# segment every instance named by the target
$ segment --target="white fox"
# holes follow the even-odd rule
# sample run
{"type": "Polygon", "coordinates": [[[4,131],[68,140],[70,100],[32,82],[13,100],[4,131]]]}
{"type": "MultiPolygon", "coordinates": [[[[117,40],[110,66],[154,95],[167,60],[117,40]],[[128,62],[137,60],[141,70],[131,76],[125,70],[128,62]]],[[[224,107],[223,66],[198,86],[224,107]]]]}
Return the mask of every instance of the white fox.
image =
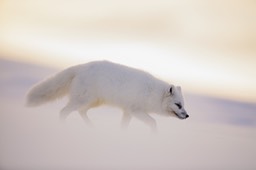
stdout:
{"type": "Polygon", "coordinates": [[[34,86],[29,92],[27,96],[27,106],[36,106],[64,96],[68,94],[69,101],[65,107],[60,111],[60,118],[63,120],[73,111],[77,110],[85,121],[85,122],[90,123],[86,112],[91,108],[98,106],[102,104],[106,104],[119,107],[123,110],[122,126],[127,128],[132,116],[133,116],[149,125],[152,130],[156,130],[156,121],[148,113],[157,113],[161,115],[177,117],[181,119],[185,119],[189,117],[184,108],[184,102],[180,87],[172,85],[158,79],[146,72],[136,69],[106,61],[97,61],[71,67],[64,70],[34,86]]]}

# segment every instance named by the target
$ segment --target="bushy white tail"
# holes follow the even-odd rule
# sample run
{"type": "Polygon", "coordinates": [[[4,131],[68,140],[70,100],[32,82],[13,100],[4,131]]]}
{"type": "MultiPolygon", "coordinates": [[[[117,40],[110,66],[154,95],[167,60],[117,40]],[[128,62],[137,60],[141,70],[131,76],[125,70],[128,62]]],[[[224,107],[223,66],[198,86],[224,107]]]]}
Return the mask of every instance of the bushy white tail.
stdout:
{"type": "Polygon", "coordinates": [[[62,97],[66,95],[69,90],[70,85],[75,75],[74,70],[71,68],[69,68],[65,70],[37,84],[28,92],[27,97],[27,101],[26,105],[29,106],[37,106],[56,99],[62,97]]]}

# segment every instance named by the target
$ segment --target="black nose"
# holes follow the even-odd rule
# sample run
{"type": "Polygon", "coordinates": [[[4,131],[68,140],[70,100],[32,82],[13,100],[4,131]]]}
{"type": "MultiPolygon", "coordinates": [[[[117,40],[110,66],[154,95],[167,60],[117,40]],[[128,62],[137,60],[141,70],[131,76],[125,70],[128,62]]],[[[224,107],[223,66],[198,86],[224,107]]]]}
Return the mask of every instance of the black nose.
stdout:
{"type": "Polygon", "coordinates": [[[186,118],[190,117],[188,116],[190,115],[186,115],[186,118]]]}

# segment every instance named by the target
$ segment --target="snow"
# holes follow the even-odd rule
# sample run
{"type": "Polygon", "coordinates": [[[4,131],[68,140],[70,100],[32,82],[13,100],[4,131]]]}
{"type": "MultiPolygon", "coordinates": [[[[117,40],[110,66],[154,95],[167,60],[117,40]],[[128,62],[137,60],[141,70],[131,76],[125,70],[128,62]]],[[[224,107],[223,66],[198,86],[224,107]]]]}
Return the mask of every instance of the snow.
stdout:
{"type": "Polygon", "coordinates": [[[256,105],[252,103],[246,103],[188,93],[184,94],[187,110],[190,115],[190,119],[184,120],[154,116],[158,124],[158,134],[152,134],[149,128],[139,121],[133,118],[128,130],[120,130],[121,113],[118,108],[103,106],[89,111],[89,116],[93,123],[93,127],[87,127],[77,113],[73,113],[64,124],[59,121],[58,112],[64,105],[65,99],[35,108],[28,108],[24,107],[26,92],[34,83],[59,70],[4,60],[0,60],[0,84],[1,88],[0,103],[0,169],[6,170],[10,169],[14,170],[27,169],[39,170],[43,169],[52,170],[61,169],[65,170],[74,169],[121,169],[128,170],[159,169],[163,170],[172,169],[185,170],[238,169],[256,169],[255,157],[256,153],[256,128],[256,105]]]}

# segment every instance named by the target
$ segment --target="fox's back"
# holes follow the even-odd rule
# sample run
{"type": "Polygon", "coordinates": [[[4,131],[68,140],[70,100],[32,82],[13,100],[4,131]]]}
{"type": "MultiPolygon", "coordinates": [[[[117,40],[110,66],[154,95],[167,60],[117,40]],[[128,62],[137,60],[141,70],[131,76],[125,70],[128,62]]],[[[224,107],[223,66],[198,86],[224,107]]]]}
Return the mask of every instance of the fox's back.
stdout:
{"type": "Polygon", "coordinates": [[[151,83],[157,79],[152,76],[152,75],[144,71],[132,68],[118,64],[106,61],[96,61],[98,62],[93,62],[78,66],[78,70],[77,73],[80,77],[85,79],[89,78],[94,81],[92,82],[95,83],[102,83],[106,85],[108,85],[105,83],[109,83],[112,85],[133,85],[137,84],[137,85],[141,84],[145,85],[145,83],[151,83]]]}
{"type": "Polygon", "coordinates": [[[163,88],[168,85],[164,82],[156,78],[150,74],[141,70],[136,69],[106,61],[96,61],[98,62],[93,62],[78,66],[77,78],[81,81],[81,85],[91,91],[95,95],[104,100],[111,103],[116,103],[120,104],[123,102],[135,103],[139,101],[145,101],[149,98],[155,93],[159,93],[163,92],[163,88]]]}

